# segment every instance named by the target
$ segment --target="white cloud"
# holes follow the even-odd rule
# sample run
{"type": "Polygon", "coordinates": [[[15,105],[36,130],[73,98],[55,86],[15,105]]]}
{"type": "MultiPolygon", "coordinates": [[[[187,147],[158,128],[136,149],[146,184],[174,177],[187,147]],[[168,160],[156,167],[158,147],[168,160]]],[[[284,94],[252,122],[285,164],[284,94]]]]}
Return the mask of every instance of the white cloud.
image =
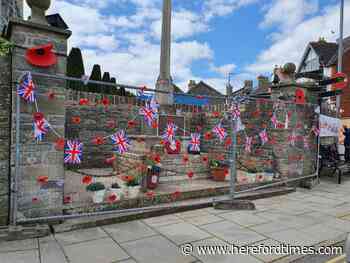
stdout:
{"type": "Polygon", "coordinates": [[[267,7],[268,10],[264,17],[264,21],[259,25],[264,28],[276,25],[282,29],[287,30],[291,29],[298,24],[304,20],[305,16],[316,13],[318,10],[318,0],[292,0],[294,1],[286,0],[274,0],[271,5],[272,6],[267,7]]]}
{"type": "Polygon", "coordinates": [[[212,64],[210,67],[212,71],[213,71],[223,76],[223,77],[227,77],[229,73],[232,73],[237,66],[234,64],[228,64],[220,66],[218,66],[218,67],[212,64]]]}
{"type": "MultiPolygon", "coordinates": [[[[279,31],[279,36],[276,40],[272,42],[271,46],[259,54],[256,62],[248,66],[247,70],[252,73],[262,73],[271,72],[275,64],[276,65],[281,65],[287,62],[293,62],[298,65],[300,61],[307,44],[311,41],[317,41],[321,37],[325,37],[327,41],[336,41],[339,30],[339,6],[326,6],[319,15],[309,18],[301,22],[292,29],[279,31]],[[332,31],[337,32],[333,35],[332,31]]],[[[345,35],[346,36],[350,34],[350,8],[350,2],[346,0],[345,5],[344,25],[345,35]]]]}

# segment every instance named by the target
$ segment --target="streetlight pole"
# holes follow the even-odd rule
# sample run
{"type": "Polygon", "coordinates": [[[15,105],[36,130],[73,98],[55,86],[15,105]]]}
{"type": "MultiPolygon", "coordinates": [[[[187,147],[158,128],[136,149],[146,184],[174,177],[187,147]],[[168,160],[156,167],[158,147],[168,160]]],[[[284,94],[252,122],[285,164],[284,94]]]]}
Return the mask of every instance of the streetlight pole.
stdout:
{"type": "MultiPolygon", "coordinates": [[[[344,19],[344,0],[340,0],[340,33],[338,47],[338,72],[342,72],[343,60],[343,37],[344,19]]],[[[337,116],[339,119],[340,115],[340,110],[341,98],[339,94],[336,98],[336,106],[337,116]]]]}

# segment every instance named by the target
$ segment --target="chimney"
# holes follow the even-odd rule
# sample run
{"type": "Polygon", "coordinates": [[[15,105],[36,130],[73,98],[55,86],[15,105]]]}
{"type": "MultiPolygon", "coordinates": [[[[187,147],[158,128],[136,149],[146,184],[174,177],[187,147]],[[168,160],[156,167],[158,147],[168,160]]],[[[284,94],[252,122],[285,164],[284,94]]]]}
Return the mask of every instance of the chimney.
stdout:
{"type": "Polygon", "coordinates": [[[190,80],[188,84],[188,89],[190,90],[195,87],[197,86],[195,85],[197,85],[195,80],[190,80]]]}
{"type": "Polygon", "coordinates": [[[253,88],[253,81],[251,80],[245,80],[244,83],[244,88],[248,90],[252,90],[253,88]]]}
{"type": "Polygon", "coordinates": [[[267,77],[260,75],[260,77],[259,75],[257,79],[258,81],[258,89],[262,89],[270,87],[269,86],[269,81],[268,77],[267,77]]]}

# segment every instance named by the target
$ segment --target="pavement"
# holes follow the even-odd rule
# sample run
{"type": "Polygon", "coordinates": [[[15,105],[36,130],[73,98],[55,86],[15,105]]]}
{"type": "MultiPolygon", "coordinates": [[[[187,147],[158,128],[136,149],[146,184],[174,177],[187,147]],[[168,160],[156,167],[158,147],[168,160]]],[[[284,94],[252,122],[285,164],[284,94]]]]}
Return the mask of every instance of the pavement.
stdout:
{"type": "MultiPolygon", "coordinates": [[[[298,255],[276,253],[267,255],[252,252],[242,255],[232,254],[230,250],[220,251],[227,255],[218,255],[218,250],[211,250],[214,255],[204,254],[203,249],[212,248],[230,248],[229,244],[234,244],[241,247],[245,246],[266,247],[271,246],[279,247],[283,243],[295,246],[313,246],[318,247],[323,244],[331,244],[345,239],[350,230],[350,180],[338,185],[333,182],[323,182],[311,190],[301,189],[287,195],[263,199],[254,201],[257,207],[256,211],[234,211],[216,210],[208,208],[106,226],[56,234],[43,238],[0,243],[0,263],[201,263],[233,263],[290,262],[298,262],[298,255]]],[[[326,262],[330,257],[316,256],[309,260],[301,259],[299,262],[326,262]]]]}

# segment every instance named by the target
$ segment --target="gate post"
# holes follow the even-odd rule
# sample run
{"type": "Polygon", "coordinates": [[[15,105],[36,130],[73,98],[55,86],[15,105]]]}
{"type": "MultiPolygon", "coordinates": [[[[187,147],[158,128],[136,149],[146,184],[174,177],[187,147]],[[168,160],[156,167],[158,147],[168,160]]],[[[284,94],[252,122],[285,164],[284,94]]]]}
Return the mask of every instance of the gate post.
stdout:
{"type": "MultiPolygon", "coordinates": [[[[16,117],[16,103],[17,95],[15,82],[12,87],[12,129],[11,160],[12,168],[16,162],[16,146],[20,148],[18,172],[14,167],[11,171],[11,178],[15,185],[11,188],[16,190],[13,195],[14,208],[18,207],[18,216],[33,217],[53,215],[57,215],[62,213],[64,179],[63,151],[56,150],[55,143],[58,138],[51,130],[40,143],[36,143],[33,137],[32,123],[33,119],[32,114],[37,111],[33,104],[20,101],[20,114],[16,117]],[[20,118],[20,133],[19,143],[16,144],[16,131],[15,124],[16,118],[20,118]],[[37,183],[38,176],[48,176],[49,182],[44,187],[37,183]],[[33,197],[39,202],[33,210],[33,197]]],[[[17,19],[10,20],[7,36],[15,45],[12,54],[12,81],[17,82],[25,70],[33,73],[33,80],[36,86],[36,92],[39,109],[55,130],[64,138],[65,132],[65,91],[66,81],[35,76],[35,73],[66,76],[67,40],[71,35],[70,31],[50,26],[17,19]],[[34,67],[27,63],[25,55],[27,49],[35,46],[52,43],[54,47],[54,52],[57,56],[57,64],[47,68],[34,67]],[[54,99],[50,99],[47,95],[51,90],[55,94],[54,99]]],[[[17,211],[11,211],[13,222],[15,224],[17,211]]]]}

